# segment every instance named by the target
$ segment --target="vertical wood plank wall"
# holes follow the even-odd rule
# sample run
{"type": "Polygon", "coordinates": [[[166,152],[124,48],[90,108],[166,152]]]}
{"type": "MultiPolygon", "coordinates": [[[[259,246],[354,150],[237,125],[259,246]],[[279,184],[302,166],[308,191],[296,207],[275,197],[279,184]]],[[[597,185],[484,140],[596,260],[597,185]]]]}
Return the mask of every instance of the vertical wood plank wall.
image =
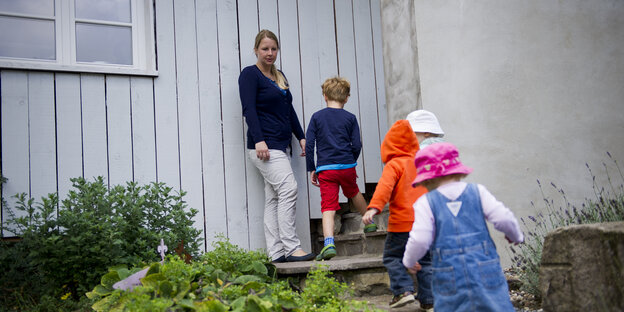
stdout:
{"type": "MultiPolygon", "coordinates": [[[[70,178],[81,176],[90,179],[100,175],[111,185],[123,184],[127,181],[146,183],[157,181],[187,192],[185,199],[190,206],[200,210],[193,222],[204,233],[207,251],[216,234],[224,234],[235,244],[248,249],[264,248],[263,219],[264,194],[262,178],[246,157],[246,126],[241,113],[237,79],[241,69],[256,62],[253,52],[254,37],[260,29],[270,29],[279,36],[281,48],[277,63],[289,80],[295,109],[305,130],[312,114],[325,106],[320,87],[325,78],[338,75],[348,78],[352,85],[351,97],[345,109],[358,116],[364,147],[358,163],[359,186],[364,190],[364,183],[376,183],[384,165],[380,162],[379,146],[387,130],[380,29],[380,0],[204,0],[189,1],[155,0],[158,77],[150,77],[0,69],[2,175],[10,179],[1,191],[12,207],[11,196],[21,191],[38,199],[47,193],[58,192],[62,199],[71,187],[70,178]]],[[[293,168],[298,184],[297,229],[304,248],[310,250],[310,219],[320,218],[320,192],[309,181],[297,142],[293,139],[293,168]]],[[[7,218],[6,207],[2,207],[2,220],[7,218]]],[[[13,236],[12,232],[4,231],[2,236],[13,236]]]]}

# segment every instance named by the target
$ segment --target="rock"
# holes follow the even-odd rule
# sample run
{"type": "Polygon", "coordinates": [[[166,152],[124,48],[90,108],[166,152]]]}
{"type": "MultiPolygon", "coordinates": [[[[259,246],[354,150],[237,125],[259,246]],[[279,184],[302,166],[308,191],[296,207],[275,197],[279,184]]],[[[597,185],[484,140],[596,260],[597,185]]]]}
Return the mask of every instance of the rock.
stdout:
{"type": "Polygon", "coordinates": [[[546,236],[543,249],[540,271],[540,288],[542,296],[542,308],[546,311],[624,311],[624,222],[611,222],[607,223],[586,225],[575,225],[557,229],[546,236]]]}
{"type": "Polygon", "coordinates": [[[389,283],[390,283],[388,275],[384,268],[375,270],[371,269],[366,272],[366,274],[358,274],[350,272],[342,272],[338,273],[344,281],[350,284],[352,289],[357,296],[376,296],[390,293],[389,288],[389,283]]]}

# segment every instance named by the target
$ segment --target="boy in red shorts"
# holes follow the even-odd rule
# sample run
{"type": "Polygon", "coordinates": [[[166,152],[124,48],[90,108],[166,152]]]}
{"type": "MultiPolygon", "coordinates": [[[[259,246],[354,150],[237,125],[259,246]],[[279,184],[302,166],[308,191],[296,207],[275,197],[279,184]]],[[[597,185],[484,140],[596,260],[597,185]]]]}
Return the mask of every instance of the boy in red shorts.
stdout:
{"type": "MultiPolygon", "coordinates": [[[[338,198],[339,187],[343,189],[343,194],[352,201],[358,212],[363,215],[366,211],[367,204],[356,183],[357,174],[355,169],[362,145],[361,144],[359,126],[355,115],[343,109],[350,94],[350,84],[345,78],[335,77],[326,80],[321,87],[327,107],[313,114],[306,133],[306,167],[313,185],[320,187],[321,199],[322,222],[324,239],[324,247],[315,260],[328,260],[336,255],[334,240],[334,218],[336,211],[340,209],[338,198]],[[316,165],[314,159],[314,151],[316,147],[316,165]]],[[[376,224],[369,222],[365,224],[364,232],[371,232],[376,230],[376,224]]]]}

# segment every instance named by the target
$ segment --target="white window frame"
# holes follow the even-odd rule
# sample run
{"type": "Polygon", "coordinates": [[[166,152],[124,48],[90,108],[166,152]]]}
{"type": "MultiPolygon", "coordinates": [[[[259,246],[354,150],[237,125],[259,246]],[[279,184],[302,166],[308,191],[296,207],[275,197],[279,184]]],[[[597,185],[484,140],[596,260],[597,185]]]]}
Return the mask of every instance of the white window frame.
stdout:
{"type": "Polygon", "coordinates": [[[55,20],[55,26],[56,60],[47,60],[4,57],[0,56],[0,68],[7,68],[37,70],[60,71],[102,73],[136,75],[157,76],[155,36],[154,27],[154,9],[153,0],[130,0],[131,4],[132,23],[123,23],[107,22],[103,25],[116,25],[125,26],[132,25],[132,65],[94,63],[80,62],[76,61],[76,43],[75,28],[76,22],[86,22],[98,24],[103,24],[96,21],[75,18],[74,0],[55,0],[55,15],[53,19],[30,15],[1,12],[4,16],[27,17],[45,20],[55,20]]]}

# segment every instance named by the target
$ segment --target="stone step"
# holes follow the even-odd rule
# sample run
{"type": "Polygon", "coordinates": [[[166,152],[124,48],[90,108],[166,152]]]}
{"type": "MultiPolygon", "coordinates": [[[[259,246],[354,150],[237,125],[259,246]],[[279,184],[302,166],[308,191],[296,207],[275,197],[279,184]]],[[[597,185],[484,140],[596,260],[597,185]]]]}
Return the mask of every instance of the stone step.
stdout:
{"type": "MultiPolygon", "coordinates": [[[[336,247],[337,256],[356,256],[360,255],[367,256],[371,256],[382,255],[387,231],[379,231],[368,233],[363,233],[339,234],[334,237],[334,243],[336,247]]],[[[324,240],[321,236],[315,244],[315,252],[319,253],[323,247],[324,240]]]]}
{"type": "MultiPolygon", "coordinates": [[[[360,214],[356,212],[349,212],[351,213],[346,213],[341,216],[341,227],[338,233],[341,234],[362,233],[364,226],[362,222],[362,218],[360,214]]],[[[388,222],[388,214],[387,209],[380,214],[376,215],[373,219],[379,230],[384,231],[386,230],[386,226],[388,222]]]]}
{"type": "MultiPolygon", "coordinates": [[[[385,211],[373,218],[378,227],[377,232],[367,233],[363,232],[364,225],[361,220],[361,215],[355,212],[341,214],[335,217],[334,242],[338,256],[373,255],[382,255],[386,234],[386,228],[388,215],[385,211]]],[[[318,253],[322,250],[324,239],[322,235],[322,228],[319,228],[319,234],[313,242],[313,252],[318,253]]]]}
{"type": "Polygon", "coordinates": [[[329,260],[323,261],[307,261],[279,263],[275,264],[278,277],[283,278],[289,277],[300,285],[298,287],[303,287],[307,273],[316,265],[322,265],[332,272],[334,277],[338,280],[353,285],[354,296],[373,296],[389,294],[389,277],[383,264],[381,255],[367,256],[360,255],[347,257],[341,256],[337,256],[329,260]]]}
{"type": "Polygon", "coordinates": [[[363,269],[383,267],[382,259],[381,255],[377,256],[357,256],[351,257],[337,256],[329,260],[317,261],[303,261],[291,262],[275,263],[278,275],[287,275],[306,274],[309,272],[310,268],[318,264],[325,266],[332,272],[339,271],[358,270],[363,269]]]}

